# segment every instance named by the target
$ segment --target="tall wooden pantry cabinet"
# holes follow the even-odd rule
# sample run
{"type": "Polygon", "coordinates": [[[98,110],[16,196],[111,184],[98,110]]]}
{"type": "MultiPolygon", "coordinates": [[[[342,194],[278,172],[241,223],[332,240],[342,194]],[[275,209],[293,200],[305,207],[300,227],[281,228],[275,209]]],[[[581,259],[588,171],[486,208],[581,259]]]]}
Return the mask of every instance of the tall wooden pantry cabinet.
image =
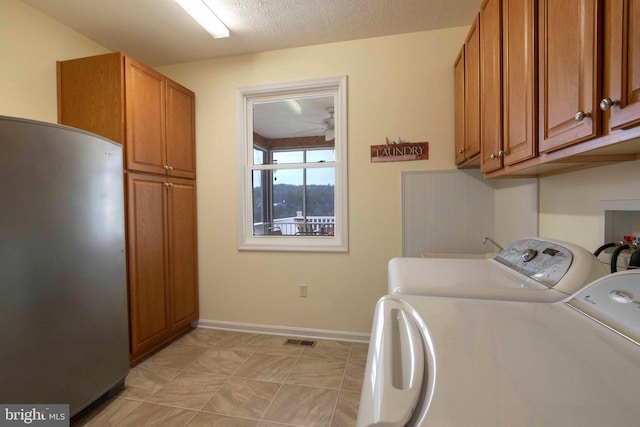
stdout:
{"type": "Polygon", "coordinates": [[[88,130],[123,144],[125,176],[130,342],[130,362],[134,363],[185,331],[199,315],[198,297],[195,148],[195,98],[194,93],[127,55],[120,52],[58,62],[58,123],[88,130]]]}

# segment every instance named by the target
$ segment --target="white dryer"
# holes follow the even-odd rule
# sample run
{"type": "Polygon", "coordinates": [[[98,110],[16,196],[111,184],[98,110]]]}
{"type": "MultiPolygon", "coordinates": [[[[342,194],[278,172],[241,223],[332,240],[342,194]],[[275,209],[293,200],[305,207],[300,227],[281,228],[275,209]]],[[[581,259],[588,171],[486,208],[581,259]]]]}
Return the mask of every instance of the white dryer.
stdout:
{"type": "Polygon", "coordinates": [[[565,300],[549,303],[426,296],[390,295],[381,298],[376,307],[360,404],[357,426],[494,427],[498,426],[565,427],[639,426],[640,415],[640,271],[627,271],[602,278],[565,300]]]}
{"type": "Polygon", "coordinates": [[[574,293],[587,284],[608,274],[606,269],[591,252],[577,245],[556,240],[537,238],[527,238],[515,242],[490,259],[420,258],[401,257],[392,259],[388,265],[388,294],[423,295],[476,298],[518,301],[533,301],[550,302],[560,300],[574,293]]]}

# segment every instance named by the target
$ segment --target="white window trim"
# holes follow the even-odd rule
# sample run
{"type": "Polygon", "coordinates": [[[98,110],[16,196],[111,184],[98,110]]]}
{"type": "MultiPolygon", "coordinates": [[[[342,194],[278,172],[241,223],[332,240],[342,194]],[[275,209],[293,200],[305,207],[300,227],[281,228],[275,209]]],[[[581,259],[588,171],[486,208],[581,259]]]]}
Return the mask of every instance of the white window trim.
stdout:
{"type": "Polygon", "coordinates": [[[238,250],[297,251],[348,252],[348,203],[347,178],[347,76],[339,76],[331,78],[243,87],[237,89],[237,109],[238,127],[237,131],[238,159],[238,250]],[[253,116],[250,102],[262,98],[271,98],[277,96],[288,97],[323,92],[335,94],[335,195],[334,203],[336,226],[335,236],[254,236],[252,218],[252,191],[251,168],[253,160],[253,116]]]}

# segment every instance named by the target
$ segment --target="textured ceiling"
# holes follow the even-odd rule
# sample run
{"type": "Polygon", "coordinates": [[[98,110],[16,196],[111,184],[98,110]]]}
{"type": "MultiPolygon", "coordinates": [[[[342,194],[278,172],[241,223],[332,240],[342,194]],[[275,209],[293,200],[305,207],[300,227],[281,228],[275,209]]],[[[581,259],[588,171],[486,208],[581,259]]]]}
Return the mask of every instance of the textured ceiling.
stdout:
{"type": "Polygon", "coordinates": [[[470,25],[479,9],[481,0],[206,0],[229,28],[231,36],[225,39],[214,39],[197,24],[172,0],[22,0],[27,4],[113,51],[122,51],[153,67],[256,52],[435,29],[470,25]]]}

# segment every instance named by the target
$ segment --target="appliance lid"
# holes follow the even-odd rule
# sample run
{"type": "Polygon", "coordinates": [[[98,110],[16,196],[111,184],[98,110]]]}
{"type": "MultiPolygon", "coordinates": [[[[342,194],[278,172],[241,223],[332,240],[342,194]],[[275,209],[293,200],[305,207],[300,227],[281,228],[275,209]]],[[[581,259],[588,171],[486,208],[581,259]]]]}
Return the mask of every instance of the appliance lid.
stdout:
{"type": "MultiPolygon", "coordinates": [[[[572,425],[588,426],[617,425],[636,425],[640,414],[637,397],[640,393],[640,347],[570,308],[564,302],[548,303],[404,295],[394,295],[383,299],[395,298],[412,307],[422,319],[432,344],[435,357],[435,383],[426,415],[422,422],[408,425],[458,426],[535,425],[565,425],[569,419],[572,425]]],[[[376,344],[370,350],[369,364],[376,344]]],[[[361,402],[368,398],[364,392],[361,402]]],[[[366,403],[360,409],[366,411],[366,403]]]]}
{"type": "Polygon", "coordinates": [[[640,270],[628,270],[607,276],[589,285],[577,293],[566,304],[606,327],[623,336],[636,344],[640,346],[640,270]]]}
{"type": "Polygon", "coordinates": [[[390,260],[388,266],[388,294],[451,296],[494,299],[533,301],[558,301],[576,292],[587,284],[607,275],[607,271],[593,254],[580,246],[566,242],[541,238],[526,238],[515,242],[490,259],[397,257],[390,260]]]}

